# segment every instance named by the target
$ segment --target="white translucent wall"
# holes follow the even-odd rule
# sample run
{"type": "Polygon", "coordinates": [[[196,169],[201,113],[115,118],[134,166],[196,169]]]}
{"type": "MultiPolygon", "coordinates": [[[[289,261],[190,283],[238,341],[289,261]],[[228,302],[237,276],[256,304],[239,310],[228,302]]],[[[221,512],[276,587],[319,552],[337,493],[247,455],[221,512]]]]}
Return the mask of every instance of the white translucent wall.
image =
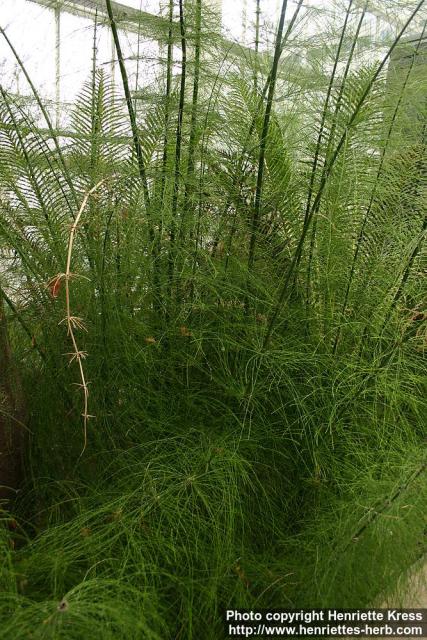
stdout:
{"type": "MultiPolygon", "coordinates": [[[[6,32],[24,62],[29,73],[38,87],[46,98],[55,99],[55,19],[53,11],[40,6],[27,0],[0,0],[0,25],[6,32]]],[[[25,91],[25,84],[18,66],[4,39],[0,37],[0,64],[2,68],[1,81],[6,88],[17,92],[25,91]]]]}
{"type": "MultiPolygon", "coordinates": [[[[22,59],[37,89],[48,104],[53,118],[57,125],[63,127],[67,125],[69,108],[90,73],[94,44],[94,19],[68,13],[64,7],[58,11],[38,4],[36,0],[0,0],[0,25],[6,32],[22,59]]],[[[159,47],[153,40],[141,38],[137,33],[121,29],[121,40],[132,89],[141,89],[155,78],[159,47]]],[[[254,47],[256,0],[203,0],[222,12],[222,24],[224,36],[250,47],[254,47]]],[[[340,23],[343,15],[343,0],[305,0],[301,14],[309,17],[304,24],[306,37],[327,31],[333,21],[340,23]]],[[[23,74],[4,39],[0,37],[0,59],[1,83],[10,91],[23,95],[31,95],[23,74]]],[[[264,49],[272,43],[281,3],[281,0],[260,0],[261,14],[260,26],[261,32],[260,50],[264,49]]],[[[115,67],[111,33],[107,26],[98,26],[96,37],[97,64],[118,79],[118,71],[115,67]]],[[[158,14],[168,0],[122,0],[122,4],[140,10],[158,14]]],[[[390,31],[390,24],[369,13],[365,26],[372,36],[382,37],[390,31]]],[[[287,10],[288,20],[297,6],[295,0],[289,0],[287,10]]],[[[305,51],[300,51],[299,58],[304,61],[305,51]]]]}

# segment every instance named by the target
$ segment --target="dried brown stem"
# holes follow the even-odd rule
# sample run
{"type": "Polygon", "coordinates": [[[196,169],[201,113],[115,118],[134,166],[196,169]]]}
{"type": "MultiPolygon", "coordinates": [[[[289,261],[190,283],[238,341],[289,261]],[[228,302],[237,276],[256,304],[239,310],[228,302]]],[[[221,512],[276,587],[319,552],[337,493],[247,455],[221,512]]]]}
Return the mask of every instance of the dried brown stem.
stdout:
{"type": "Polygon", "coordinates": [[[70,289],[70,280],[73,274],[71,272],[71,264],[73,248],[77,230],[82,216],[88,203],[89,197],[106,181],[103,179],[86,192],[79,210],[71,226],[68,243],[66,269],[64,274],[61,274],[65,282],[66,316],[64,320],[67,325],[67,332],[70,337],[73,349],[70,355],[70,362],[76,361],[78,365],[80,378],[80,382],[79,386],[83,389],[84,399],[84,405],[82,414],[84,422],[84,445],[81,454],[85,451],[87,444],[87,423],[90,416],[88,412],[88,403],[89,391],[83,365],[83,360],[86,354],[78,346],[75,334],[75,328],[85,330],[83,322],[80,318],[73,316],[71,312],[70,289]]]}

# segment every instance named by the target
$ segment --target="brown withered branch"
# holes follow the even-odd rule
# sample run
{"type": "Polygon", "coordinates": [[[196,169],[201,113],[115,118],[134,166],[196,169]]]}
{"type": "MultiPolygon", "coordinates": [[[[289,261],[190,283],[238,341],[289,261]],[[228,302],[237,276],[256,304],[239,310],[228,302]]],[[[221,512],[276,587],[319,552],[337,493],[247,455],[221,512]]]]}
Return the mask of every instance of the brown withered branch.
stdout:
{"type": "Polygon", "coordinates": [[[79,349],[75,333],[76,329],[86,330],[84,323],[82,319],[73,315],[71,311],[70,280],[76,275],[71,273],[71,265],[74,242],[81,218],[86,208],[89,198],[105,183],[106,179],[103,179],[86,192],[78,212],[71,226],[68,242],[66,268],[64,273],[57,274],[50,282],[51,293],[55,298],[58,293],[60,281],[64,281],[65,285],[66,312],[66,316],[61,322],[67,324],[67,333],[70,338],[72,345],[72,351],[67,354],[70,359],[70,363],[74,361],[78,364],[80,380],[79,385],[83,389],[84,403],[82,415],[84,423],[84,443],[82,451],[80,455],[84,454],[87,444],[87,423],[90,417],[88,409],[88,401],[89,395],[88,384],[83,365],[83,361],[87,353],[79,349]]]}

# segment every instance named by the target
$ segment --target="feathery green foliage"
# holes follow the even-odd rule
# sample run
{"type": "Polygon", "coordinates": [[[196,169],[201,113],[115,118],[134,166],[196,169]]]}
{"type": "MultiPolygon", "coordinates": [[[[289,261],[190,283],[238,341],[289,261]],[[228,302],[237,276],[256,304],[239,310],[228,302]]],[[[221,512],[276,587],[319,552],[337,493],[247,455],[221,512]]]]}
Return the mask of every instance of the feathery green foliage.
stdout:
{"type": "MultiPolygon", "coordinates": [[[[0,106],[0,293],[9,312],[10,338],[31,415],[26,482],[15,503],[2,513],[0,543],[5,560],[0,573],[0,638],[82,638],[215,639],[223,636],[221,613],[224,607],[362,607],[392,590],[399,576],[425,551],[426,319],[426,81],[420,61],[422,37],[401,65],[397,55],[424,3],[413,4],[405,27],[379,51],[362,34],[367,13],[348,2],[339,30],[308,51],[306,66],[296,67],[296,53],[303,44],[301,4],[279,24],[274,57],[248,57],[243,50],[224,51],[215,18],[200,1],[171,3],[165,55],[150,99],[135,107],[111,2],[107,3],[124,89],[124,100],[96,64],[74,107],[68,140],[39,130],[33,112],[2,88],[0,106]],[[88,383],[87,445],[83,453],[82,384],[88,383]]],[[[262,31],[257,13],[257,49],[262,31]]]]}

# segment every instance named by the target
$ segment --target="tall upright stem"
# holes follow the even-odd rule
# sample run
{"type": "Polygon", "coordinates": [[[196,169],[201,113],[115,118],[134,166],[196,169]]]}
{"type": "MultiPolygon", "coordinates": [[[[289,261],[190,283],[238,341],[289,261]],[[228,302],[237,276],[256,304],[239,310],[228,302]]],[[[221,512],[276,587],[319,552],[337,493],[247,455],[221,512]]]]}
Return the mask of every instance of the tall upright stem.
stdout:
{"type": "Polygon", "coordinates": [[[255,55],[254,81],[254,90],[256,94],[258,87],[258,59],[260,39],[260,15],[261,13],[260,0],[256,0],[255,21],[255,41],[254,45],[255,55]]]}
{"type": "Polygon", "coordinates": [[[282,40],[285,17],[287,5],[287,0],[283,0],[276,39],[275,48],[271,72],[265,112],[263,122],[260,144],[254,209],[253,213],[252,222],[248,261],[248,272],[252,270],[255,257],[256,240],[258,231],[261,210],[262,192],[267,141],[276,82],[279,61],[282,50],[282,40]]]}
{"type": "MultiPolygon", "coordinates": [[[[337,49],[325,99],[315,151],[310,178],[308,194],[305,213],[305,221],[309,215],[312,200],[315,181],[323,140],[327,116],[328,114],[330,101],[337,71],[338,64],[340,59],[343,43],[347,28],[348,21],[353,3],[353,0],[350,0],[346,12],[344,23],[341,31],[339,43],[337,49]]],[[[316,225],[314,220],[312,228],[312,235],[311,239],[307,272],[307,306],[310,302],[310,290],[311,268],[314,251],[315,237],[315,231],[316,225]]],[[[325,165],[327,160],[327,154],[326,152],[325,165]]],[[[350,59],[352,56],[352,52],[350,52],[350,59]]],[[[358,35],[356,34],[354,42],[358,35]]]]}
{"type": "MultiPolygon", "coordinates": [[[[352,286],[359,254],[361,250],[365,234],[366,227],[369,219],[377,192],[380,177],[382,173],[388,147],[405,92],[414,64],[415,56],[414,56],[409,67],[403,83],[401,89],[390,123],[375,177],[374,185],[366,211],[357,237],[355,250],[353,256],[349,275],[346,286],[344,297],[340,314],[340,319],[334,341],[333,352],[335,354],[337,350],[342,326],[341,324],[347,310],[350,292],[352,286]]],[[[424,37],[426,26],[425,24],[422,33],[418,41],[415,53],[417,55],[424,37]]]]}
{"type": "Polygon", "coordinates": [[[133,142],[137,159],[139,174],[142,184],[147,218],[149,219],[149,232],[151,243],[154,239],[154,230],[150,219],[151,215],[150,206],[150,197],[146,172],[142,149],[140,141],[133,102],[131,96],[126,68],[125,66],[116,23],[112,11],[111,0],[106,0],[106,5],[118,59],[122,81],[129,117],[132,133],[133,142]]]}
{"type": "Polygon", "coordinates": [[[299,265],[307,234],[314,216],[316,215],[319,209],[325,187],[337,159],[347,138],[348,131],[353,125],[372,88],[409,25],[423,5],[426,0],[420,0],[408,18],[367,84],[352,113],[347,123],[347,126],[339,141],[331,158],[327,164],[321,180],[318,191],[309,214],[304,222],[300,238],[293,257],[287,272],[276,303],[268,321],[263,341],[262,350],[266,348],[270,340],[271,335],[280,310],[287,296],[290,283],[299,265]]]}
{"type": "Polygon", "coordinates": [[[190,129],[186,175],[185,189],[183,203],[183,210],[181,224],[181,238],[185,235],[184,223],[187,217],[187,210],[189,206],[190,196],[192,188],[191,183],[194,175],[195,165],[195,145],[196,141],[198,101],[200,74],[200,49],[201,27],[201,20],[202,4],[201,0],[196,0],[195,38],[194,59],[194,74],[192,100],[190,129]]]}
{"type": "Polygon", "coordinates": [[[183,0],[179,0],[179,18],[181,42],[182,63],[179,100],[177,125],[176,134],[175,160],[174,184],[173,189],[171,213],[170,236],[169,263],[169,287],[171,295],[175,258],[176,221],[178,210],[178,203],[180,182],[181,168],[182,132],[185,100],[186,77],[187,67],[187,47],[183,4],[183,0]]]}

